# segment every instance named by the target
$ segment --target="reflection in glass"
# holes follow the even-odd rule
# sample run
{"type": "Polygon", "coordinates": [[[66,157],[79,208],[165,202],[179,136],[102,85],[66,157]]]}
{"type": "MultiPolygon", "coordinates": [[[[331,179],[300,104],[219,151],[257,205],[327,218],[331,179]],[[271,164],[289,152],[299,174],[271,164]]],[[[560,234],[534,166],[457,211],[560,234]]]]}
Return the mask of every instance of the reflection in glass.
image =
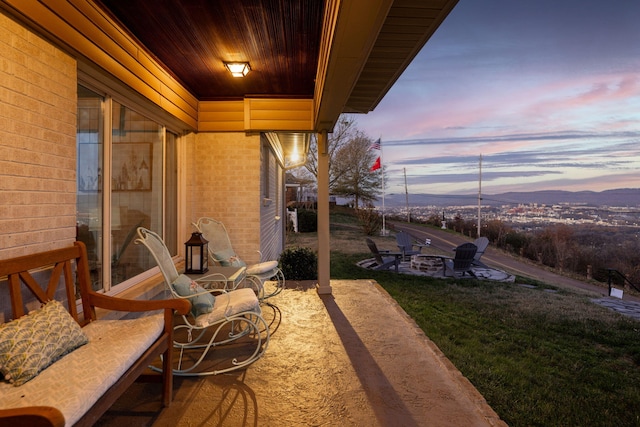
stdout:
{"type": "Polygon", "coordinates": [[[76,239],[84,243],[87,249],[91,279],[94,290],[102,289],[102,243],[103,239],[102,226],[102,187],[103,139],[103,97],[78,85],[77,126],[77,198],[76,239]]]}
{"type": "Polygon", "coordinates": [[[111,218],[111,281],[114,286],[144,271],[153,266],[144,248],[133,243],[136,237],[136,228],[143,226],[162,234],[162,216],[163,188],[162,180],[163,138],[163,127],[152,120],[116,102],[113,102],[112,121],[111,218]]]}

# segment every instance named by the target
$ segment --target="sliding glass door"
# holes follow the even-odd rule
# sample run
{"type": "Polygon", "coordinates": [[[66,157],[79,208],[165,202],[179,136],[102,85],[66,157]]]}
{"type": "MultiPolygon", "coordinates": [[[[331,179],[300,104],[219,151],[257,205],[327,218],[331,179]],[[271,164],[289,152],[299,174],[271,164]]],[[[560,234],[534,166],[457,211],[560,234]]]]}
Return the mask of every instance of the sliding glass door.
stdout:
{"type": "Polygon", "coordinates": [[[88,248],[92,280],[94,289],[107,291],[149,269],[155,265],[143,246],[133,244],[138,226],[143,226],[166,236],[167,245],[172,253],[176,253],[176,198],[177,191],[176,136],[159,123],[119,102],[78,86],[78,119],[77,142],[78,155],[77,228],[77,239],[83,241],[88,248]]]}

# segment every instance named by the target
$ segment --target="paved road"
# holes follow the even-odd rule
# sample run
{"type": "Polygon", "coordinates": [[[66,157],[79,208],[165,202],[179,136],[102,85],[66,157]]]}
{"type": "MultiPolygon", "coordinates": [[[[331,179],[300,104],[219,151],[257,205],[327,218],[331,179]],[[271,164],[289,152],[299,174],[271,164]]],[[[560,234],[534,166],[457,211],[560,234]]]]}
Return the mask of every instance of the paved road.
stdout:
{"type": "MultiPolygon", "coordinates": [[[[596,296],[608,296],[608,290],[606,285],[601,286],[562,276],[535,265],[520,261],[516,258],[502,253],[489,245],[481,259],[484,263],[493,267],[518,275],[535,279],[554,286],[563,287],[568,287],[582,290],[596,296]]],[[[396,230],[405,230],[418,239],[423,240],[427,238],[431,239],[431,246],[445,253],[450,253],[453,248],[465,242],[474,240],[458,234],[410,223],[392,222],[396,230]]],[[[624,299],[632,301],[640,301],[640,298],[625,294],[624,299]]]]}

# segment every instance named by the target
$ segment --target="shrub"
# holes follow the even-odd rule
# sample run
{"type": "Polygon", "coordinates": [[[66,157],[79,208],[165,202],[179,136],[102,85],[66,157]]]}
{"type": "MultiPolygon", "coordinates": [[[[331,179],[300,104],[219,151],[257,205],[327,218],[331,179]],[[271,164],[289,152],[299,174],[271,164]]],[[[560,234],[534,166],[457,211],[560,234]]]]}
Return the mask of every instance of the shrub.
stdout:
{"type": "Polygon", "coordinates": [[[315,252],[309,248],[299,247],[293,247],[285,250],[281,255],[279,261],[279,266],[287,280],[312,280],[317,279],[317,256],[315,252]]]}
{"type": "Polygon", "coordinates": [[[433,214],[429,216],[430,217],[426,220],[426,224],[429,225],[438,227],[442,227],[441,226],[443,220],[441,216],[434,214],[433,214]]]}
{"type": "Polygon", "coordinates": [[[298,231],[302,233],[305,232],[317,232],[317,214],[315,211],[307,210],[299,210],[297,215],[298,221],[298,231]]]}
{"type": "MultiPolygon", "coordinates": [[[[504,237],[504,248],[519,255],[521,254],[521,249],[523,252],[527,245],[528,245],[529,239],[525,234],[514,231],[508,231],[504,237]]],[[[500,247],[500,245],[497,246],[500,247]]]]}
{"type": "Polygon", "coordinates": [[[382,226],[382,216],[374,209],[372,205],[367,206],[367,207],[357,210],[357,217],[360,224],[363,230],[366,235],[373,235],[377,233],[381,230],[382,226]]]}

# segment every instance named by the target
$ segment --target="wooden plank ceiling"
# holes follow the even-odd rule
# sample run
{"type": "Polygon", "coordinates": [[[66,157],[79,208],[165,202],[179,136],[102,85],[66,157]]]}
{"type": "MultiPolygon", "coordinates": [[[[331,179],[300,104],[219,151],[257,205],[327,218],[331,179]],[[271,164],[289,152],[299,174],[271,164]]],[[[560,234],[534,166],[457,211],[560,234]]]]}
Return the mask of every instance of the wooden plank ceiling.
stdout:
{"type": "Polygon", "coordinates": [[[96,0],[112,17],[123,24],[163,65],[201,101],[233,100],[247,97],[300,98],[328,97],[331,101],[321,104],[328,107],[318,113],[315,120],[333,122],[341,112],[371,112],[454,7],[458,0],[343,0],[139,0],[96,0]],[[330,21],[339,28],[336,32],[343,39],[330,41],[333,45],[350,46],[349,40],[373,40],[353,45],[354,52],[334,56],[335,64],[319,64],[331,75],[323,83],[322,93],[314,93],[323,27],[330,21]],[[223,64],[230,61],[249,61],[253,70],[244,78],[232,78],[223,64]],[[333,22],[322,16],[327,2],[341,10],[333,22]],[[360,18],[372,13],[377,17],[371,21],[360,18]]]}
{"type": "Polygon", "coordinates": [[[147,0],[99,0],[103,7],[118,20],[180,81],[200,100],[218,100],[239,99],[249,96],[312,98],[318,58],[324,0],[226,0],[222,1],[202,0],[173,0],[169,1],[147,0]],[[248,61],[253,69],[245,78],[233,78],[226,69],[223,62],[248,61]]]}

